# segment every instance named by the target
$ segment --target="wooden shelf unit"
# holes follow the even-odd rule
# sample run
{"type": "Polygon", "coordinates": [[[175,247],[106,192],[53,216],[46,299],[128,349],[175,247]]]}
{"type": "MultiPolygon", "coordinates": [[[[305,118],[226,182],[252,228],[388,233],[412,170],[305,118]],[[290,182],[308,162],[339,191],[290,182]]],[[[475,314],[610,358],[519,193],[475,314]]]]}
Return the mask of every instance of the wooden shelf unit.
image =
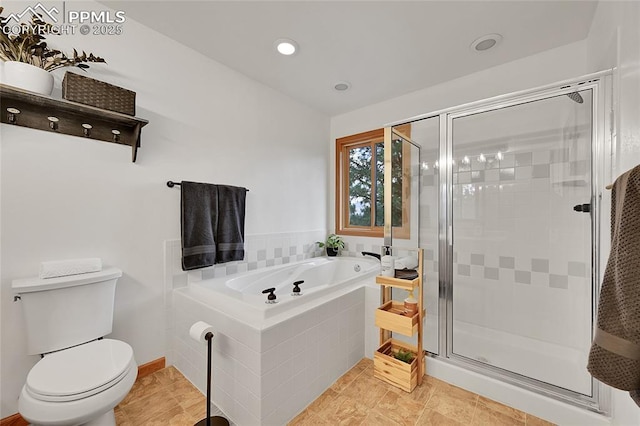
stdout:
{"type": "Polygon", "coordinates": [[[375,282],[381,286],[381,306],[376,309],[375,318],[375,323],[380,329],[380,345],[374,354],[374,376],[410,393],[416,386],[421,384],[425,373],[425,368],[423,344],[423,327],[425,311],[423,304],[423,249],[403,249],[399,248],[395,250],[405,250],[417,252],[418,259],[417,278],[410,280],[378,275],[375,282]],[[396,288],[414,292],[414,296],[418,302],[418,312],[412,317],[405,316],[402,312],[405,303],[392,300],[392,288],[396,288]],[[393,357],[393,353],[399,350],[408,350],[414,353],[415,357],[412,363],[408,364],[393,357]],[[410,345],[406,343],[392,338],[391,332],[398,333],[410,337],[417,335],[417,345],[410,345]]]}
{"type": "Polygon", "coordinates": [[[142,127],[148,124],[147,120],[62,99],[57,99],[2,84],[0,84],[1,123],[75,136],[125,145],[132,147],[132,162],[136,161],[142,127]]]}

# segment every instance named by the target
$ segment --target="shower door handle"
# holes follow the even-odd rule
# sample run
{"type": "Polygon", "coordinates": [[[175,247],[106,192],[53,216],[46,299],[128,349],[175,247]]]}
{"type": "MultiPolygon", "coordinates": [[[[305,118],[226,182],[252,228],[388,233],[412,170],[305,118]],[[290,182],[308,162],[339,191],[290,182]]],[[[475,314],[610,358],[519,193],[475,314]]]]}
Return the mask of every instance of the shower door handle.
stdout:
{"type": "Polygon", "coordinates": [[[573,210],[577,212],[589,213],[591,210],[591,204],[589,203],[585,204],[579,204],[573,207],[573,210]]]}

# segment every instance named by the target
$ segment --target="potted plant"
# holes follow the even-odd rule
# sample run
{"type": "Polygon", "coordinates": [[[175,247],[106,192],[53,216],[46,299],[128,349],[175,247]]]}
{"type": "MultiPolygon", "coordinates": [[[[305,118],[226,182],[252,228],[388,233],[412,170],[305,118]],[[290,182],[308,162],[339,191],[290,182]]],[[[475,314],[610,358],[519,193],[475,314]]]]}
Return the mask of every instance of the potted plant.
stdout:
{"type": "Polygon", "coordinates": [[[345,244],[342,238],[335,234],[330,234],[327,238],[325,242],[318,242],[320,248],[326,247],[326,252],[328,256],[336,256],[340,249],[345,249],[345,244]]]}
{"type": "Polygon", "coordinates": [[[39,15],[33,14],[29,24],[19,23],[20,31],[11,31],[12,28],[7,28],[10,21],[6,21],[2,16],[3,8],[0,6],[0,60],[4,62],[3,82],[9,85],[21,88],[45,95],[50,95],[53,88],[53,77],[49,72],[59,68],[73,66],[83,69],[88,68],[87,62],[106,62],[103,58],[82,52],[81,56],[74,48],[72,56],[67,56],[64,52],[50,48],[45,40],[45,35],[54,33],[52,24],[45,22],[39,15]]]}

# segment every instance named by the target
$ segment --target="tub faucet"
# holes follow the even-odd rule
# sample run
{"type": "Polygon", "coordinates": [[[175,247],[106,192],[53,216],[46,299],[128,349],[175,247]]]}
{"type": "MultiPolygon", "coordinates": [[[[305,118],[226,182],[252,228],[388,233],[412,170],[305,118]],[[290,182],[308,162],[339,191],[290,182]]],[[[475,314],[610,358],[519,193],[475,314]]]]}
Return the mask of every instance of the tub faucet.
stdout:
{"type": "Polygon", "coordinates": [[[268,299],[264,302],[268,304],[273,304],[277,303],[275,292],[276,288],[270,288],[262,291],[262,294],[268,294],[267,298],[268,299]]]}
{"type": "Polygon", "coordinates": [[[362,253],[363,257],[364,256],[368,255],[377,258],[380,262],[381,258],[381,255],[376,253],[364,251],[362,253]]]}
{"type": "Polygon", "coordinates": [[[295,281],[293,284],[292,296],[300,296],[302,295],[301,290],[298,286],[304,283],[304,280],[299,280],[301,281],[295,281]]]}

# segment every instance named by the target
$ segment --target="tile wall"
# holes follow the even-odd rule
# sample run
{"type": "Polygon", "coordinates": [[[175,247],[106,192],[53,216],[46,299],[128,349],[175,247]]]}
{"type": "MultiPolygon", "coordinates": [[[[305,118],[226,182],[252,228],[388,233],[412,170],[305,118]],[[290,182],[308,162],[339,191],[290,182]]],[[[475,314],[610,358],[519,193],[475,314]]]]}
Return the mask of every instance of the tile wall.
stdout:
{"type": "MultiPolygon", "coordinates": [[[[245,260],[187,272],[182,271],[180,260],[180,240],[165,241],[165,304],[167,312],[167,365],[174,365],[204,393],[206,389],[206,344],[200,344],[189,337],[188,330],[194,322],[202,320],[216,326],[214,342],[213,375],[213,403],[237,424],[285,424],[365,355],[365,287],[360,287],[334,301],[320,306],[265,330],[259,331],[204,305],[180,291],[173,291],[187,286],[189,282],[287,263],[324,254],[314,242],[325,240],[326,230],[299,233],[247,236],[245,260]]],[[[359,256],[361,251],[380,252],[380,247],[364,241],[346,239],[346,246],[340,255],[359,256]]],[[[373,309],[379,305],[376,300],[373,309]]]]}

